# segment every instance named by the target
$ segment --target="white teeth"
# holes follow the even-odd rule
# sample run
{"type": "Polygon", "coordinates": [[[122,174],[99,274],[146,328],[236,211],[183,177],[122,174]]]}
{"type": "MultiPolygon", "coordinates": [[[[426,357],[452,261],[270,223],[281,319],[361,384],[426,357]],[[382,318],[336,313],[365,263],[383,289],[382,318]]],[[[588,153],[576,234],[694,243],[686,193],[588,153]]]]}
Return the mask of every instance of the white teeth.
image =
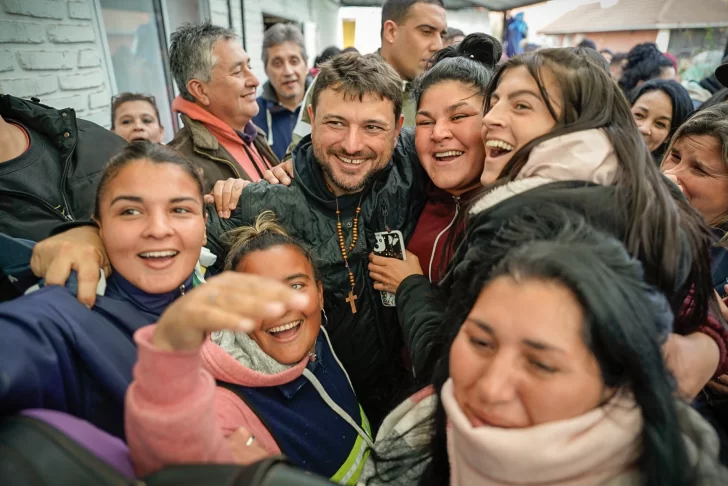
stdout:
{"type": "Polygon", "coordinates": [[[177,255],[178,251],[171,250],[167,251],[148,252],[140,253],[139,256],[143,258],[155,258],[172,257],[177,255]]]}
{"type": "Polygon", "coordinates": [[[339,155],[339,159],[348,164],[355,165],[359,165],[365,160],[363,159],[350,159],[340,156],[339,155]]]}
{"type": "Polygon", "coordinates": [[[268,333],[275,333],[282,332],[287,330],[292,329],[298,326],[304,321],[300,320],[286,324],[273,328],[267,330],[268,333]]]}
{"type": "Polygon", "coordinates": [[[437,158],[441,158],[454,156],[456,157],[461,155],[465,152],[459,151],[446,151],[448,152],[443,152],[435,153],[435,157],[437,158]]]}
{"type": "Polygon", "coordinates": [[[503,150],[510,151],[514,150],[516,148],[515,147],[503,141],[499,140],[489,140],[484,144],[488,147],[498,148],[503,150]]]}

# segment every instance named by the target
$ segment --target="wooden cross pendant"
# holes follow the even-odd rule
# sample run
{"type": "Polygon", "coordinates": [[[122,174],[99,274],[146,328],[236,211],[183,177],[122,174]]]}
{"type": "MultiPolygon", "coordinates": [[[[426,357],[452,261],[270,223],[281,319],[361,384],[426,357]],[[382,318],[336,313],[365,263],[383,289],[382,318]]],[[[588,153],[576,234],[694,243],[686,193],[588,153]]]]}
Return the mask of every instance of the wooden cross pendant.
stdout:
{"type": "Polygon", "coordinates": [[[348,295],[348,297],[344,300],[348,303],[350,303],[351,309],[353,314],[356,314],[357,312],[355,301],[357,298],[357,296],[353,294],[353,292],[351,289],[348,295]]]}

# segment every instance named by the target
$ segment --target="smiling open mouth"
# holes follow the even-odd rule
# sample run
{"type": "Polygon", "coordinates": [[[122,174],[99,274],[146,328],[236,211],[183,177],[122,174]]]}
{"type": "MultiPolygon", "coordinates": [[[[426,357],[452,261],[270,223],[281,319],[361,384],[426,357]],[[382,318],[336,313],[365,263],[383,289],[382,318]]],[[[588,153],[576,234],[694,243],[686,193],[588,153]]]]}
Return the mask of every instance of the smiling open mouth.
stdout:
{"type": "Polygon", "coordinates": [[[300,328],[303,323],[303,320],[298,320],[289,323],[266,330],[266,334],[267,333],[276,338],[285,340],[292,337],[299,332],[300,328]]]}
{"type": "Polygon", "coordinates": [[[465,153],[462,151],[453,150],[451,151],[439,152],[434,154],[435,159],[440,162],[448,162],[453,160],[459,157],[465,153]]]}
{"type": "Polygon", "coordinates": [[[344,157],[339,155],[340,156],[337,156],[340,160],[346,164],[351,165],[360,165],[367,159],[353,159],[344,157]]]}
{"type": "Polygon", "coordinates": [[[515,147],[503,141],[499,140],[488,140],[485,144],[486,148],[490,149],[489,154],[490,157],[498,157],[513,151],[515,147]]]}
{"type": "Polygon", "coordinates": [[[161,259],[174,257],[180,252],[173,250],[166,251],[144,252],[137,255],[144,259],[161,259]]]}

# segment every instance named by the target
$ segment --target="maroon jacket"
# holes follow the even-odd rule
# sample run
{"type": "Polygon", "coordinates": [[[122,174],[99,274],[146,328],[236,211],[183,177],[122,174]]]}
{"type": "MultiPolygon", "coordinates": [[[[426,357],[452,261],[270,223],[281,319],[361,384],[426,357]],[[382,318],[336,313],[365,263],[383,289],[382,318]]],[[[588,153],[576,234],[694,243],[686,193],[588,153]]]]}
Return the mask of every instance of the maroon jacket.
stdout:
{"type": "Polygon", "coordinates": [[[422,268],[424,274],[433,283],[437,283],[444,274],[453,252],[452,248],[445,249],[450,242],[452,230],[461,209],[461,200],[468,196],[456,197],[430,183],[426,189],[427,203],[420,216],[414,232],[408,244],[408,250],[416,255],[422,268]]]}

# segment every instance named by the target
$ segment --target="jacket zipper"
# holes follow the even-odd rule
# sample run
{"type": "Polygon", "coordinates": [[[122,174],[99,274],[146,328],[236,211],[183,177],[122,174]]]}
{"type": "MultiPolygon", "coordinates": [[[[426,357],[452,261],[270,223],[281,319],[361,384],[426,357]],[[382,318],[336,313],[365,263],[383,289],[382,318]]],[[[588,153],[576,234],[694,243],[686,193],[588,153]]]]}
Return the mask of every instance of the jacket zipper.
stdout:
{"type": "Polygon", "coordinates": [[[435,255],[440,237],[448,231],[452,226],[455,222],[458,216],[460,208],[460,197],[453,196],[456,206],[455,214],[453,218],[449,224],[438,234],[434,242],[428,270],[428,278],[432,284],[432,268],[434,260],[435,255]]]}
{"type": "MultiPolygon", "coordinates": [[[[65,184],[67,177],[72,157],[78,142],[78,130],[76,127],[76,132],[74,135],[73,145],[65,162],[61,183],[61,193],[64,206],[67,213],[66,218],[70,221],[74,221],[74,216],[72,212],[71,207],[68,201],[65,189],[65,184]]],[[[64,119],[68,119],[68,115],[64,116],[63,115],[66,112],[62,112],[62,116],[64,119]]],[[[68,131],[64,131],[64,133],[68,133],[68,131]]]]}
{"type": "Polygon", "coordinates": [[[232,169],[233,173],[235,174],[238,179],[242,177],[237,169],[230,161],[212,156],[201,151],[195,148],[194,147],[194,152],[209,159],[217,162],[222,163],[232,169]]]}
{"type": "MultiPolygon", "coordinates": [[[[62,218],[67,221],[73,221],[72,215],[63,213],[49,203],[43,199],[33,194],[28,193],[21,191],[16,191],[0,190],[0,194],[7,194],[13,196],[18,196],[36,201],[40,203],[44,207],[62,218]]],[[[65,209],[70,213],[70,208],[65,209]]],[[[64,203],[66,202],[64,196],[64,203]]]]}

